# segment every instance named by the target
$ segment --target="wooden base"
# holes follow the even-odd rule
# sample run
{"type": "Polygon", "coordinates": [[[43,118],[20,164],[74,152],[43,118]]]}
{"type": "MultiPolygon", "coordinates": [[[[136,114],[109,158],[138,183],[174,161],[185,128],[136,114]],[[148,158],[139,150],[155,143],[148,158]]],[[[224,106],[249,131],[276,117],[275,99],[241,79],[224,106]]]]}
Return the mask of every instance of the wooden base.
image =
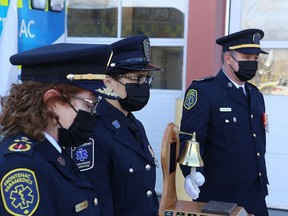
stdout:
{"type": "MultiPolygon", "coordinates": [[[[198,202],[186,201],[183,201],[179,200],[175,202],[170,206],[169,206],[164,210],[164,214],[159,216],[220,216],[219,214],[215,214],[203,213],[201,211],[202,207],[207,203],[198,202]]],[[[244,208],[237,206],[230,216],[248,216],[248,214],[244,208]]]]}

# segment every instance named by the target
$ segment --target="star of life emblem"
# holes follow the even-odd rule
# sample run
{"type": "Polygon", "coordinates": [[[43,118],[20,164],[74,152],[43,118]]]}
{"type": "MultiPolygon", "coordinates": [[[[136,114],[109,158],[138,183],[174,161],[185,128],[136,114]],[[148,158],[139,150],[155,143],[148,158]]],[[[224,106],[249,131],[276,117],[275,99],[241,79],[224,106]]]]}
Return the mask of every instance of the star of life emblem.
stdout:
{"type": "Polygon", "coordinates": [[[37,180],[34,171],[24,168],[17,168],[9,172],[2,178],[1,183],[1,187],[0,192],[1,190],[2,201],[5,209],[12,215],[32,215],[37,210],[39,203],[40,198],[37,180]]]}
{"type": "Polygon", "coordinates": [[[94,140],[91,138],[89,138],[89,139],[87,142],[76,148],[71,148],[71,154],[72,158],[76,163],[80,171],[84,171],[92,169],[94,166],[94,140]]]}

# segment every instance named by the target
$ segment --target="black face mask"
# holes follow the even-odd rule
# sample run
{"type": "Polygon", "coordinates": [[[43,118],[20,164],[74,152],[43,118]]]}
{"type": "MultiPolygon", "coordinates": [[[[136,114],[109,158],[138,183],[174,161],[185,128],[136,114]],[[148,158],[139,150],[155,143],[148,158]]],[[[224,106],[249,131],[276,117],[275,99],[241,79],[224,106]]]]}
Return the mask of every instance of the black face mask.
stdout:
{"type": "Polygon", "coordinates": [[[118,100],[122,108],[129,112],[133,111],[137,111],[142,109],[148,102],[150,95],[150,85],[147,83],[140,84],[130,83],[126,83],[125,85],[127,96],[126,98],[118,100]]]}
{"type": "Polygon", "coordinates": [[[77,115],[69,129],[61,128],[58,129],[58,134],[59,144],[65,147],[78,147],[87,141],[90,136],[92,135],[96,124],[97,114],[92,115],[88,112],[80,110],[77,113],[77,115]]]}
{"type": "Polygon", "coordinates": [[[244,82],[252,79],[255,75],[258,68],[258,62],[256,61],[237,61],[234,57],[230,56],[238,63],[239,67],[239,70],[237,72],[232,68],[230,64],[229,63],[230,68],[234,71],[235,75],[237,76],[239,80],[244,81],[244,82]]]}

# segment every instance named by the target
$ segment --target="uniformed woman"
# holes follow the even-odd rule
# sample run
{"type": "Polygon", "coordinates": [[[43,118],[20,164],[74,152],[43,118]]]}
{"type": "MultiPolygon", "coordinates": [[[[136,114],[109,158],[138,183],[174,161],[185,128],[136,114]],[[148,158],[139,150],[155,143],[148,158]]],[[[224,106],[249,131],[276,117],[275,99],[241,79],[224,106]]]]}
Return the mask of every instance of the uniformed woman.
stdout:
{"type": "Polygon", "coordinates": [[[150,45],[148,37],[142,35],[125,38],[111,45],[113,50],[113,56],[108,74],[104,81],[108,89],[112,89],[119,96],[119,100],[102,100],[98,105],[99,120],[96,125],[94,134],[89,141],[80,147],[72,149],[72,156],[85,176],[94,184],[98,193],[100,210],[104,216],[154,216],[158,215],[158,199],[155,191],[156,171],[156,159],[151,145],[148,140],[143,126],[140,121],[135,118],[132,112],[140,110],[146,105],[149,99],[150,83],[153,77],[149,76],[148,72],[154,70],[161,70],[150,63],[150,45]]]}
{"type": "Polygon", "coordinates": [[[12,84],[9,95],[1,99],[2,110],[0,121],[4,137],[0,144],[0,178],[1,190],[0,215],[29,215],[70,216],[77,215],[86,216],[100,215],[97,196],[94,188],[80,173],[71,159],[63,150],[63,146],[77,146],[88,138],[95,124],[95,108],[98,99],[94,93],[101,94],[103,85],[103,74],[111,56],[111,47],[107,45],[56,44],[39,48],[15,55],[10,58],[11,64],[22,65],[21,84],[12,84]]]}

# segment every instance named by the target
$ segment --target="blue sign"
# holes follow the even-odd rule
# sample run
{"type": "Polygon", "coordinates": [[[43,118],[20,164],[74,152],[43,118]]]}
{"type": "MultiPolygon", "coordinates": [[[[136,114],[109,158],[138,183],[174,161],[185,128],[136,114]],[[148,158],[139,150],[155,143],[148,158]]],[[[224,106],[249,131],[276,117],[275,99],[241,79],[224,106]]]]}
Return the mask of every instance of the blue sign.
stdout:
{"type": "MultiPolygon", "coordinates": [[[[18,3],[18,9],[17,7],[18,15],[18,52],[24,51],[29,49],[36,48],[40,46],[52,44],[56,41],[60,42],[64,42],[65,24],[65,7],[63,7],[63,10],[59,12],[49,10],[48,4],[45,10],[40,10],[34,9],[29,5],[31,1],[25,0],[21,0],[20,4],[18,3]]],[[[0,5],[0,35],[1,34],[5,21],[7,12],[9,5],[0,5]]]]}

